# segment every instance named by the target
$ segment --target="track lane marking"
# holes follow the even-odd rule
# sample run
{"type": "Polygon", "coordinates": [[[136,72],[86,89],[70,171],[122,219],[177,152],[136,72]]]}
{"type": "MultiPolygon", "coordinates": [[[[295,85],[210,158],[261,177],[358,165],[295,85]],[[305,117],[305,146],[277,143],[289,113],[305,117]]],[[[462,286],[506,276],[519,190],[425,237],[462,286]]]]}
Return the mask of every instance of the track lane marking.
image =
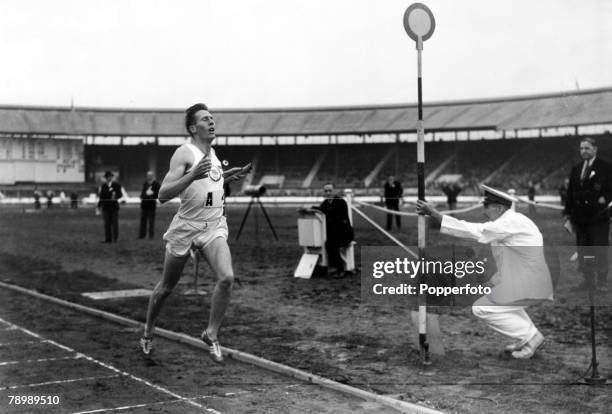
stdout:
{"type": "Polygon", "coordinates": [[[116,378],[122,376],[119,374],[114,374],[112,375],[75,378],[62,380],[50,381],[38,383],[27,384],[15,385],[4,387],[0,387],[0,391],[11,390],[25,388],[29,388],[48,385],[57,384],[72,383],[76,382],[94,380],[103,379],[116,378]]]}
{"type": "Polygon", "coordinates": [[[148,407],[164,405],[169,404],[180,402],[181,400],[176,399],[172,400],[164,401],[149,403],[145,403],[127,406],[123,406],[110,408],[105,408],[86,411],[82,411],[71,413],[72,414],[92,414],[99,413],[120,411],[139,408],[144,408],[148,407]]]}
{"type": "MultiPolygon", "coordinates": [[[[223,351],[236,361],[256,366],[272,372],[279,373],[285,376],[300,380],[307,384],[313,384],[329,390],[342,393],[360,399],[381,404],[407,414],[443,414],[443,412],[433,408],[401,400],[344,384],[295,368],[258,357],[251,354],[233,349],[222,347],[223,351]]],[[[116,323],[140,329],[142,328],[142,323],[116,314],[65,300],[16,285],[0,281],[0,287],[64,307],[116,323]]],[[[160,336],[178,343],[183,343],[201,349],[208,349],[200,339],[184,334],[156,327],[156,332],[160,336]]]]}
{"type": "MultiPolygon", "coordinates": [[[[114,407],[110,408],[104,408],[87,411],[82,411],[71,413],[72,414],[91,414],[108,412],[119,411],[136,408],[142,408],[163,405],[176,403],[182,401],[177,399],[162,401],[149,403],[145,403],[127,406],[114,407]]],[[[228,392],[221,395],[204,395],[193,397],[185,398],[191,400],[206,399],[210,399],[224,397],[237,396],[241,394],[247,394],[251,392],[245,391],[241,391],[239,392],[228,392]]],[[[290,385],[284,388],[291,388],[297,385],[290,385]]]]}
{"type": "Polygon", "coordinates": [[[37,341],[20,341],[14,342],[0,343],[0,347],[18,346],[25,345],[33,344],[44,343],[48,342],[48,340],[39,340],[37,341]]]}
{"type": "Polygon", "coordinates": [[[73,359],[79,359],[82,357],[78,355],[74,355],[76,356],[57,357],[36,359],[24,360],[8,361],[0,362],[0,366],[35,363],[40,363],[52,361],[68,360],[73,359]]]}
{"type": "MultiPolygon", "coordinates": [[[[83,353],[77,351],[69,347],[49,339],[47,339],[36,333],[16,324],[7,321],[0,317],[0,321],[10,326],[14,326],[19,330],[33,337],[46,342],[76,355],[89,361],[99,365],[116,373],[115,377],[120,376],[124,376],[148,386],[156,390],[171,396],[195,407],[200,408],[212,414],[221,414],[221,413],[211,408],[207,407],[171,391],[161,386],[152,383],[142,378],[133,375],[125,371],[119,369],[110,364],[107,364],[83,353]]],[[[63,380],[66,381],[77,381],[83,379],[74,379],[72,380],[63,380]]],[[[56,380],[50,383],[58,383],[56,380]]],[[[14,389],[10,387],[5,388],[6,389],[14,389]]],[[[41,384],[46,385],[46,383],[41,384]]]]}

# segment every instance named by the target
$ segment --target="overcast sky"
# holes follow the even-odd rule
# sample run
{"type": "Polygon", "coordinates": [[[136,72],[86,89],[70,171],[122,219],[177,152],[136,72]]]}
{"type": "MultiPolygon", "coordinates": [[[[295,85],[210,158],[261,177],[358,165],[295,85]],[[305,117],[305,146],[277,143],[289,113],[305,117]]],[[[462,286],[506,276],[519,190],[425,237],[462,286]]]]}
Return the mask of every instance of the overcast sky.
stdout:
{"type": "MultiPolygon", "coordinates": [[[[416,101],[416,53],[414,42],[405,34],[401,20],[410,0],[100,0],[4,0],[0,1],[0,104],[69,106],[72,98],[76,106],[144,108],[183,108],[200,100],[215,108],[294,107],[412,103],[416,101]]],[[[436,31],[426,43],[423,55],[424,101],[439,101],[532,94],[612,86],[612,0],[425,0],[436,18],[436,31]]]]}

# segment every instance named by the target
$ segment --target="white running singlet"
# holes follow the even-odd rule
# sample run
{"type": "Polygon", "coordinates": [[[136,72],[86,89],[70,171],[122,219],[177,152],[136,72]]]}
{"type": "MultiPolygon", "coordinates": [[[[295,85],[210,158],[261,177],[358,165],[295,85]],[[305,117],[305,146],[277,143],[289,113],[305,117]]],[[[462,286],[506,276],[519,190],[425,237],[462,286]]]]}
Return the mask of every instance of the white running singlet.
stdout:
{"type": "MultiPolygon", "coordinates": [[[[211,148],[209,156],[211,160],[212,166],[208,176],[193,182],[184,190],[180,194],[180,205],[177,214],[182,219],[198,221],[210,221],[218,219],[224,215],[224,183],[222,165],[216,155],[215,150],[211,148]]],[[[192,170],[204,156],[201,150],[191,143],[185,143],[184,145],[191,150],[194,156],[194,161],[192,165],[186,172],[186,173],[192,170]]]]}

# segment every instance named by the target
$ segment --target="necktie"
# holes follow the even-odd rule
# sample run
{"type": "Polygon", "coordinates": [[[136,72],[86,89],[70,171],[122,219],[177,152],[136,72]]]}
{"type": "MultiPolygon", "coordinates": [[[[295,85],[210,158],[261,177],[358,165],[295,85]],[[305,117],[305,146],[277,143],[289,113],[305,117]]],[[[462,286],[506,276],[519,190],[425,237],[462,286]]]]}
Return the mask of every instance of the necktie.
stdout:
{"type": "Polygon", "coordinates": [[[581,181],[583,181],[586,177],[587,172],[589,165],[589,161],[587,160],[585,160],[581,174],[581,181]]]}

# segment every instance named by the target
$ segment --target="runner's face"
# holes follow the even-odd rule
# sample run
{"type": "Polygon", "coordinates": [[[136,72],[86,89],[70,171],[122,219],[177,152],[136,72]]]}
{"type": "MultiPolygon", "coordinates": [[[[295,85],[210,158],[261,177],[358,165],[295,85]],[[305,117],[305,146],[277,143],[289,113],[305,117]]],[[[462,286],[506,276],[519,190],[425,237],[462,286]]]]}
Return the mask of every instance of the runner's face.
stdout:
{"type": "Polygon", "coordinates": [[[215,132],[215,124],[214,120],[212,116],[208,111],[204,110],[200,110],[195,114],[194,119],[194,123],[192,127],[196,129],[191,131],[200,139],[212,141],[216,137],[215,132]]]}

